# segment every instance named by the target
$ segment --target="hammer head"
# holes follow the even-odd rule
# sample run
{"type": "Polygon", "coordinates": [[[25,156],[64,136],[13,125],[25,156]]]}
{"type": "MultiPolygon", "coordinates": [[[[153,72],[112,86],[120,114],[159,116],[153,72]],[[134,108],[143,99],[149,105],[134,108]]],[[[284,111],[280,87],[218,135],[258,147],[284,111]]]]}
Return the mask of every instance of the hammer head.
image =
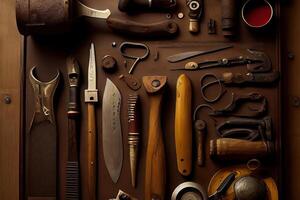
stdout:
{"type": "Polygon", "coordinates": [[[247,66],[248,71],[253,72],[251,73],[267,72],[271,71],[272,67],[272,64],[270,59],[264,52],[251,49],[246,50],[252,55],[247,58],[252,61],[254,62],[250,62],[247,66]]]}

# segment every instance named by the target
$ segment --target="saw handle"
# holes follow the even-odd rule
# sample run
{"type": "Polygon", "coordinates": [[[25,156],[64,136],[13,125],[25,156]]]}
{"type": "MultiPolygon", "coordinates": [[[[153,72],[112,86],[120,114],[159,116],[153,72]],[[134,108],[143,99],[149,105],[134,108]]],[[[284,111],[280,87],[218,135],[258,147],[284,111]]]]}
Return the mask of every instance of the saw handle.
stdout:
{"type": "Polygon", "coordinates": [[[87,144],[87,171],[88,177],[87,175],[88,185],[88,192],[89,200],[96,200],[96,125],[95,112],[95,108],[93,103],[87,103],[87,108],[88,120],[87,118],[88,123],[87,144]]]}
{"type": "Polygon", "coordinates": [[[163,76],[148,76],[143,78],[143,82],[147,92],[149,96],[150,108],[149,124],[148,137],[148,142],[146,156],[146,162],[145,185],[145,200],[153,200],[151,199],[164,200],[165,198],[166,172],[165,150],[163,140],[163,135],[161,127],[161,123],[160,112],[161,111],[163,94],[162,90],[166,82],[167,78],[163,76]]]}
{"type": "Polygon", "coordinates": [[[121,19],[121,18],[120,18],[111,17],[107,18],[107,23],[108,27],[115,31],[120,32],[126,34],[143,37],[148,37],[157,36],[161,37],[166,36],[171,36],[175,35],[178,31],[178,25],[172,20],[167,20],[155,23],[149,24],[140,23],[128,20],[121,19]]]}
{"type": "Polygon", "coordinates": [[[203,166],[204,164],[204,158],[205,160],[204,153],[205,146],[206,128],[207,125],[206,125],[205,121],[201,120],[196,120],[194,125],[197,141],[197,162],[198,166],[203,166]]]}

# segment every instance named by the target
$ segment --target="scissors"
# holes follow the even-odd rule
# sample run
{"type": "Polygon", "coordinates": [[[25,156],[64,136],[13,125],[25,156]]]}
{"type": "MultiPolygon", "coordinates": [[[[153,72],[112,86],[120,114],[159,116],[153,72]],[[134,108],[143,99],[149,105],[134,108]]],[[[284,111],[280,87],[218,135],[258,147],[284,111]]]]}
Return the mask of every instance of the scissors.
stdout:
{"type": "Polygon", "coordinates": [[[120,51],[123,57],[129,58],[131,59],[135,59],[135,60],[128,73],[131,75],[134,69],[140,61],[142,61],[146,59],[149,55],[150,51],[148,46],[142,43],[127,42],[123,42],[120,46],[120,51]],[[128,49],[129,48],[136,48],[143,49],[145,50],[145,54],[141,56],[131,55],[126,53],[126,49],[128,49]]]}

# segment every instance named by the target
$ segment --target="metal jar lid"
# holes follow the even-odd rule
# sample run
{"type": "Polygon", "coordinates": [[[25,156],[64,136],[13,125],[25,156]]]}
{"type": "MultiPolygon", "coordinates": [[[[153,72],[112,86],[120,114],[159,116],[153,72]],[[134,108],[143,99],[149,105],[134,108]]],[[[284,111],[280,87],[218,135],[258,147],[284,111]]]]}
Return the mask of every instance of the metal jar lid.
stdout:
{"type": "Polygon", "coordinates": [[[207,195],[202,186],[194,182],[184,182],[176,187],[171,197],[171,200],[207,200],[207,195]]]}

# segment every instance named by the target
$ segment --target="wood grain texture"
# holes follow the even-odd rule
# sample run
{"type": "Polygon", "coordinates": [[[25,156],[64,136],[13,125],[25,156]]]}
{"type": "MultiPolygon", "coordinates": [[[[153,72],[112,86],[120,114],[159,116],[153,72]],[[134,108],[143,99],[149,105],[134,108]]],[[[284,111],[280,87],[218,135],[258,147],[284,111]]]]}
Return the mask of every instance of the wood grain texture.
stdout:
{"type": "Polygon", "coordinates": [[[191,82],[187,75],[183,74],[178,77],[177,83],[176,97],[175,120],[175,144],[176,148],[177,164],[178,170],[182,175],[187,176],[191,174],[192,168],[192,89],[191,82]]]}
{"type": "Polygon", "coordinates": [[[90,200],[95,200],[96,198],[96,166],[97,162],[96,157],[96,127],[95,108],[93,103],[87,103],[87,110],[88,114],[87,119],[88,126],[87,135],[87,170],[88,190],[88,195],[90,200]]]}
{"type": "Polygon", "coordinates": [[[154,199],[159,200],[165,200],[166,175],[166,170],[165,149],[163,139],[163,135],[161,127],[161,111],[163,95],[162,90],[166,83],[166,77],[143,77],[143,82],[147,92],[148,92],[149,96],[150,108],[149,106],[150,112],[149,117],[148,142],[146,156],[146,161],[145,184],[145,193],[144,200],[150,200],[154,199]],[[160,81],[160,85],[155,88],[151,87],[153,84],[155,79],[160,81]]]}
{"type": "Polygon", "coordinates": [[[19,142],[20,120],[20,79],[21,42],[21,38],[18,33],[16,28],[14,7],[16,2],[12,0],[2,0],[0,3],[0,186],[0,199],[6,200],[15,200],[19,199],[19,142]],[[5,104],[3,98],[7,96],[11,97],[11,104],[5,104]]]}

